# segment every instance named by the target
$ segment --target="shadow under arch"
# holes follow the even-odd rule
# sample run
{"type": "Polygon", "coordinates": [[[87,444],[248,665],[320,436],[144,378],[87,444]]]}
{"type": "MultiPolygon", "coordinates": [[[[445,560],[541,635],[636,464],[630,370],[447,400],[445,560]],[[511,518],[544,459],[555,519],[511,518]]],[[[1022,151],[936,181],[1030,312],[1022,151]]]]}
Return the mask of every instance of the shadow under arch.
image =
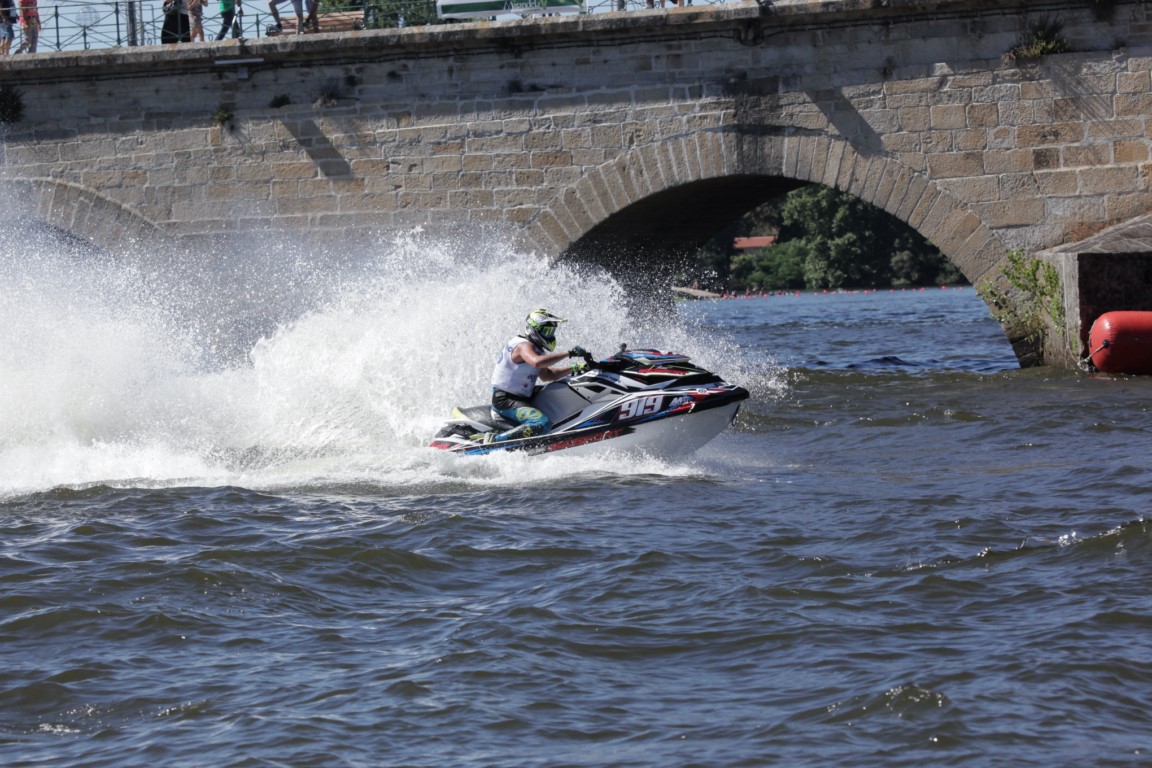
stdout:
{"type": "Polygon", "coordinates": [[[153,245],[165,236],[157,224],[119,203],[84,186],[51,178],[7,178],[0,178],[0,193],[6,196],[9,209],[13,215],[27,221],[39,222],[71,237],[109,253],[125,253],[153,245]]]}
{"type": "Polygon", "coordinates": [[[974,286],[992,273],[1009,252],[978,215],[938,182],[889,155],[871,150],[859,152],[850,141],[820,135],[756,136],[762,144],[753,154],[747,151],[748,138],[716,132],[703,136],[683,135],[653,147],[638,148],[586,174],[580,182],[561,193],[530,223],[531,237],[556,258],[598,264],[629,282],[658,275],[662,264],[695,250],[717,231],[769,199],[809,183],[822,184],[852,194],[905,222],[940,250],[974,286]],[[740,160],[752,156],[755,162],[740,160]]]}

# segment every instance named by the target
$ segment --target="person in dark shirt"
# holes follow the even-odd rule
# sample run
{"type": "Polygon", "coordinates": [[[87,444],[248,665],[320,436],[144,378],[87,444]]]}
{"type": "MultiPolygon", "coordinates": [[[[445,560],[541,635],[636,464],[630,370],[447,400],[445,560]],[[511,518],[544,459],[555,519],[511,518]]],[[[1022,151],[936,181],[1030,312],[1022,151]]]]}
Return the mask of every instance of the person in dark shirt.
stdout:
{"type": "Polygon", "coordinates": [[[191,41],[189,10],[187,0],[173,0],[171,13],[166,8],[161,33],[161,43],[166,44],[186,43],[191,41]]]}
{"type": "Polygon", "coordinates": [[[233,27],[237,9],[235,0],[219,0],[219,11],[222,22],[222,26],[215,40],[220,41],[224,39],[230,31],[234,37],[239,37],[239,29],[233,27]]]}

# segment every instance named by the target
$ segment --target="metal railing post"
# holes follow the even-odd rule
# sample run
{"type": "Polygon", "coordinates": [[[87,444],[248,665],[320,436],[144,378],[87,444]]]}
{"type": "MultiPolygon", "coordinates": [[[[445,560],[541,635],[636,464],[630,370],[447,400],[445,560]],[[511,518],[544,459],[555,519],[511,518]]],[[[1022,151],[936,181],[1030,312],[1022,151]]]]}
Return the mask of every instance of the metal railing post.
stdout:
{"type": "Polygon", "coordinates": [[[135,0],[129,0],[126,4],[126,11],[128,30],[128,47],[134,47],[138,45],[136,27],[136,7],[135,0]]]}

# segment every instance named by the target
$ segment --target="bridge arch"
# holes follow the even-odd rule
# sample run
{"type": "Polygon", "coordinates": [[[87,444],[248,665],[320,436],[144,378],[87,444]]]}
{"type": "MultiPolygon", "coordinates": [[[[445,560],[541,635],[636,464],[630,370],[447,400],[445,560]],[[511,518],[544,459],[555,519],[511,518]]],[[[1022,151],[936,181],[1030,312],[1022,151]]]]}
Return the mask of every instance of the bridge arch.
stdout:
{"type": "Polygon", "coordinates": [[[654,258],[694,250],[722,228],[762,203],[805,184],[816,183],[847,192],[905,222],[941,250],[973,285],[992,273],[1008,251],[977,214],[941,184],[885,154],[860,150],[846,139],[821,135],[759,137],[750,153],[746,136],[707,131],[666,141],[659,146],[634,149],[595,169],[544,207],[531,226],[531,236],[545,251],[568,258],[593,261],[610,268],[642,254],[654,258]]]}
{"type": "Polygon", "coordinates": [[[125,253],[154,243],[164,235],[158,225],[131,209],[85,186],[50,178],[4,178],[0,183],[0,188],[7,192],[9,208],[17,218],[39,222],[109,252],[125,253]]]}

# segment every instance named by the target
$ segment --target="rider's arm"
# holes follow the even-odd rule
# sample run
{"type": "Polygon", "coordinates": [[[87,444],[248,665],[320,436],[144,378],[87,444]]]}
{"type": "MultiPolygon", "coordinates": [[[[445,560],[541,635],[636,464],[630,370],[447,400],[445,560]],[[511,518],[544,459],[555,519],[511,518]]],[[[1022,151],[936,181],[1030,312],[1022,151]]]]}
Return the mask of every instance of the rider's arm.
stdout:
{"type": "Polygon", "coordinates": [[[538,369],[540,380],[546,383],[564,377],[572,371],[569,366],[564,366],[555,368],[549,367],[568,357],[568,352],[562,351],[541,354],[537,352],[535,346],[529,342],[525,341],[514,348],[512,355],[513,363],[526,363],[538,369]]]}
{"type": "Polygon", "coordinates": [[[514,348],[512,355],[513,363],[526,363],[538,369],[546,369],[553,364],[567,358],[569,353],[562,351],[540,354],[530,342],[525,341],[514,348]]]}

